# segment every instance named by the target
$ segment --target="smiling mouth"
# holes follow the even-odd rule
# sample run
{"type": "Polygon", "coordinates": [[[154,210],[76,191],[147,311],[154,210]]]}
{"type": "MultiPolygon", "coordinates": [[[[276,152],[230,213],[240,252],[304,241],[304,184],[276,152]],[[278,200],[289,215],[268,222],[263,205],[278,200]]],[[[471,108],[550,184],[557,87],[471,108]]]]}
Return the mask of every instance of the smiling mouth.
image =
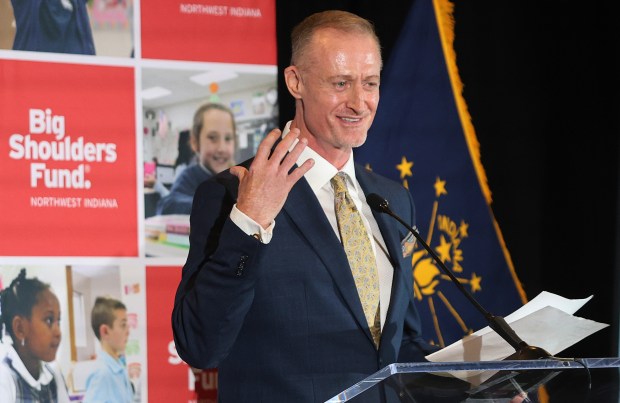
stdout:
{"type": "Polygon", "coordinates": [[[349,118],[341,117],[340,119],[344,121],[344,122],[351,123],[356,123],[362,120],[361,118],[349,118]]]}
{"type": "Polygon", "coordinates": [[[225,157],[214,156],[213,158],[212,156],[212,160],[219,163],[223,163],[227,162],[229,158],[225,157]]]}

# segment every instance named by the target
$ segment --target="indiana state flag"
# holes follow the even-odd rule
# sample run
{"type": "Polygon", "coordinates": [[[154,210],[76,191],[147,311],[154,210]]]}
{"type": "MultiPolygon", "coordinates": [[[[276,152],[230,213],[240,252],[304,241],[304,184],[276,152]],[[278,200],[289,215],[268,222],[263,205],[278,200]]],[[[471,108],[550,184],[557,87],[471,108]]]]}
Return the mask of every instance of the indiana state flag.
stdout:
{"type": "MultiPolygon", "coordinates": [[[[373,171],[402,182],[411,192],[415,201],[417,226],[421,236],[478,302],[493,315],[506,316],[527,302],[490,206],[491,197],[479,156],[479,147],[461,91],[463,86],[458,76],[453,48],[453,5],[446,0],[415,0],[412,5],[406,22],[383,72],[379,109],[365,145],[355,151],[356,162],[364,164],[373,171]]],[[[487,325],[486,318],[464,296],[421,245],[417,245],[411,261],[414,278],[414,293],[423,322],[423,331],[428,340],[443,347],[487,325]]]]}

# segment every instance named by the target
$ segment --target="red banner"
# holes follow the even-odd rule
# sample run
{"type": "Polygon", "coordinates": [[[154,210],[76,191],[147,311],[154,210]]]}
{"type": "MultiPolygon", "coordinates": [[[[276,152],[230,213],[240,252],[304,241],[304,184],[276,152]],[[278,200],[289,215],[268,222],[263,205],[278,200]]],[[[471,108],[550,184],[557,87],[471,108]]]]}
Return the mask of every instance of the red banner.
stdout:
{"type": "Polygon", "coordinates": [[[178,284],[181,274],[181,267],[147,267],[146,276],[147,293],[148,347],[148,368],[149,402],[176,403],[217,403],[217,370],[196,370],[189,367],[178,355],[175,348],[170,324],[175,291],[177,287],[171,286],[178,284]]]}
{"type": "Polygon", "coordinates": [[[0,226],[3,230],[0,239],[0,255],[55,256],[137,256],[136,131],[135,127],[134,72],[132,68],[61,63],[0,60],[2,84],[0,131],[0,158],[2,162],[0,177],[4,192],[0,202],[0,226]]]}
{"type": "MultiPolygon", "coordinates": [[[[91,327],[91,312],[96,296],[111,296],[126,304],[130,334],[123,354],[134,390],[133,402],[217,403],[217,370],[198,370],[191,368],[176,354],[170,321],[175,292],[188,251],[189,213],[163,213],[157,205],[172,189],[178,176],[196,161],[196,153],[188,145],[194,114],[207,101],[230,107],[236,124],[234,161],[240,162],[252,156],[268,129],[278,123],[275,5],[274,0],[242,0],[214,3],[161,0],[128,1],[98,0],[83,2],[18,2],[0,10],[0,241],[0,290],[7,288],[23,268],[31,276],[49,282],[61,302],[62,342],[54,360],[67,383],[59,386],[75,402],[87,394],[87,380],[97,364],[100,343],[91,327]]],[[[0,362],[4,351],[0,342],[0,362]]]]}
{"type": "Polygon", "coordinates": [[[149,0],[142,2],[142,55],[145,58],[254,64],[277,65],[275,31],[275,3],[258,0],[240,0],[232,4],[204,2],[189,2],[181,0],[149,0]]]}

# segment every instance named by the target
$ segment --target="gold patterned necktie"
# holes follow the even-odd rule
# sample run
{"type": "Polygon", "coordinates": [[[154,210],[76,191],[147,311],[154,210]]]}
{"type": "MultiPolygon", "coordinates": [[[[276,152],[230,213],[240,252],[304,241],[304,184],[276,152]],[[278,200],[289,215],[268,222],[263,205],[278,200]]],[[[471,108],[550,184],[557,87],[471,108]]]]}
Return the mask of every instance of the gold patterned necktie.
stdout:
{"type": "Polygon", "coordinates": [[[363,308],[375,345],[379,346],[381,331],[379,303],[379,283],[375,257],[371,246],[369,235],[365,227],[360,214],[349,194],[346,185],[346,173],[340,172],[330,180],[335,194],[335,209],[341,240],[345,250],[363,308]]]}

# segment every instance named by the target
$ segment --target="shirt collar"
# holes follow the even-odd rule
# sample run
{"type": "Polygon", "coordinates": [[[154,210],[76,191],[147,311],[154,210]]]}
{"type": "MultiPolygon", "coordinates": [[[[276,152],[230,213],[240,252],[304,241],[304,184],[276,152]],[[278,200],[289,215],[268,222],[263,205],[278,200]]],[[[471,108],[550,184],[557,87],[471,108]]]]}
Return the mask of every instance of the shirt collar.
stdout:
{"type": "Polygon", "coordinates": [[[53,375],[48,368],[42,361],[41,364],[41,368],[38,380],[33,378],[33,377],[27,369],[21,359],[12,345],[7,345],[7,354],[13,368],[30,386],[40,390],[42,385],[47,385],[53,380],[53,375]]]}
{"type": "Polygon", "coordinates": [[[120,360],[115,358],[104,350],[100,351],[102,361],[105,363],[105,364],[112,372],[117,373],[122,372],[125,368],[120,360]]]}
{"type": "MultiPolygon", "coordinates": [[[[307,160],[311,158],[315,161],[314,165],[304,176],[315,194],[323,187],[330,182],[331,178],[339,172],[334,166],[316,152],[311,147],[307,146],[300,155],[297,161],[298,166],[302,165],[307,160]]],[[[346,173],[350,181],[350,184],[355,184],[356,180],[353,153],[352,152],[350,158],[344,166],[341,171],[346,173]]],[[[283,131],[282,137],[285,137],[289,132],[292,121],[288,121],[283,131]]],[[[291,147],[291,150],[298,141],[297,139],[291,147]]]]}

